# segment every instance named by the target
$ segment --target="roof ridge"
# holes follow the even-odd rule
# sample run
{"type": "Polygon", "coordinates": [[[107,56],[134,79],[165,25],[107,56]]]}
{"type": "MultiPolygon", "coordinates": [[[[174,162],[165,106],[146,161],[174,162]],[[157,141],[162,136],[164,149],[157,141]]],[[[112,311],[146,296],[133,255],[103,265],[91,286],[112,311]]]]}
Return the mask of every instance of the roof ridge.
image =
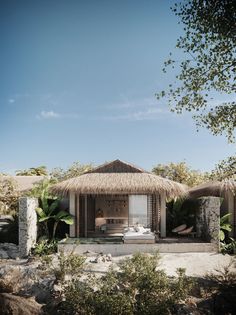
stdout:
{"type": "MultiPolygon", "coordinates": [[[[147,171],[135,165],[119,159],[118,159],[107,162],[106,162],[100,165],[89,171],[84,173],[84,174],[91,173],[103,173],[106,169],[109,174],[109,172],[112,173],[111,171],[108,171],[110,165],[111,167],[116,164],[118,164],[120,167],[125,166],[123,167],[128,167],[132,170],[131,173],[148,173],[147,171]]],[[[113,173],[125,172],[123,173],[130,173],[127,171],[117,171],[113,173]]]]}

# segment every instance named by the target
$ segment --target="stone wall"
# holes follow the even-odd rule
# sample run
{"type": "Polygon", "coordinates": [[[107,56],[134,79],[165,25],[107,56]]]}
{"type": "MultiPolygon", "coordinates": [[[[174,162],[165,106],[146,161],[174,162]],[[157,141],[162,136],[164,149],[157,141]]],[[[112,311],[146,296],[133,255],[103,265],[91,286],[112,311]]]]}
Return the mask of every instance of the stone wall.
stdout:
{"type": "Polygon", "coordinates": [[[220,198],[218,197],[201,197],[203,198],[199,198],[199,211],[197,211],[196,218],[196,229],[197,237],[198,237],[205,241],[210,242],[218,243],[219,241],[220,219],[220,198]]]}
{"type": "Polygon", "coordinates": [[[35,198],[21,197],[19,200],[19,253],[20,257],[25,257],[29,254],[32,247],[36,242],[37,238],[37,215],[35,209],[38,205],[38,200],[35,198]]]}

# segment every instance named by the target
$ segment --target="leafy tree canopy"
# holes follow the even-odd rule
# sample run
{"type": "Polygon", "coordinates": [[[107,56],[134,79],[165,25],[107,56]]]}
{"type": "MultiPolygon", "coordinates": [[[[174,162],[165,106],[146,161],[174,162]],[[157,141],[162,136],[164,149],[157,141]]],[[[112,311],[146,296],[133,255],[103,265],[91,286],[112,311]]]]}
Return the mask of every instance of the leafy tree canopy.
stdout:
{"type": "Polygon", "coordinates": [[[16,176],[47,176],[48,174],[46,166],[40,166],[36,167],[32,167],[28,169],[22,170],[17,170],[16,172],[16,176]]]}
{"type": "Polygon", "coordinates": [[[163,71],[166,72],[168,67],[177,68],[178,73],[174,82],[170,84],[168,89],[157,94],[157,98],[163,97],[167,97],[172,110],[181,114],[184,110],[193,112],[197,127],[202,126],[207,128],[215,135],[225,134],[228,140],[233,143],[236,125],[236,102],[218,102],[212,98],[212,92],[219,93],[225,95],[231,94],[235,97],[236,85],[236,0],[183,0],[177,2],[171,9],[180,19],[184,26],[184,35],[179,37],[176,47],[184,52],[186,58],[182,61],[178,61],[170,57],[165,63],[163,71]]]}
{"type": "Polygon", "coordinates": [[[207,181],[208,175],[207,173],[200,173],[202,172],[196,170],[192,170],[186,163],[187,162],[182,162],[178,163],[160,164],[159,164],[153,168],[152,172],[157,175],[176,181],[180,183],[185,184],[191,187],[198,185],[206,181],[207,181]]]}
{"type": "Polygon", "coordinates": [[[65,170],[61,168],[54,168],[51,173],[52,178],[57,179],[55,180],[62,181],[71,178],[81,175],[86,172],[92,169],[93,168],[92,164],[81,164],[81,163],[77,161],[78,162],[74,162],[69,168],[65,170]]]}
{"type": "Polygon", "coordinates": [[[18,211],[18,199],[20,195],[19,191],[17,189],[17,185],[15,181],[13,179],[9,178],[1,178],[1,174],[0,177],[0,214],[2,214],[15,215],[18,211]]]}
{"type": "Polygon", "coordinates": [[[228,179],[232,179],[236,180],[236,156],[231,156],[219,162],[218,165],[216,165],[215,169],[211,172],[210,177],[210,179],[217,180],[222,181],[220,180],[228,179]]]}

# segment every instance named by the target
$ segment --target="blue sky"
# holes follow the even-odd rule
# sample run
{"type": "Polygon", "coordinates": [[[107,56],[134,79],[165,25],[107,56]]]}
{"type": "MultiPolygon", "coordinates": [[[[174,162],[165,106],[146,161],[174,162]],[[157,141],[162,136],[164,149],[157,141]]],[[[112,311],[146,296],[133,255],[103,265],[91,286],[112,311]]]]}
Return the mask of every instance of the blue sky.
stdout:
{"type": "Polygon", "coordinates": [[[170,10],[171,1],[108,0],[92,1],[13,0],[0,0],[0,36],[1,40],[0,61],[1,76],[0,93],[0,140],[1,146],[0,171],[9,172],[39,165],[67,167],[74,161],[98,164],[118,158],[131,162],[149,170],[158,163],[178,162],[184,160],[194,169],[209,170],[220,160],[235,152],[235,146],[227,144],[226,138],[213,136],[203,129],[198,134],[190,115],[185,114],[181,116],[170,113],[164,101],[158,102],[155,98],[155,92],[167,87],[174,74],[164,75],[161,70],[165,59],[174,48],[176,41],[182,30],[176,18],[170,10]]]}

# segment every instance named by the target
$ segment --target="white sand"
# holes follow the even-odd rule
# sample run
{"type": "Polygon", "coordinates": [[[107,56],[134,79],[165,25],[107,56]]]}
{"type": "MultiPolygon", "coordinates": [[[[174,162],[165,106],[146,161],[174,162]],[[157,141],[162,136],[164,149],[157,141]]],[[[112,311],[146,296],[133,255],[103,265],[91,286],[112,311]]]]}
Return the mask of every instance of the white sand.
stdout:
{"type": "MultiPolygon", "coordinates": [[[[159,269],[164,269],[169,276],[175,276],[177,268],[186,268],[186,275],[191,276],[204,276],[209,273],[215,273],[217,269],[221,269],[227,266],[232,262],[233,262],[231,269],[236,271],[236,257],[214,253],[202,253],[164,253],[160,254],[161,257],[159,269]]],[[[117,257],[113,257],[113,263],[108,262],[90,263],[89,261],[94,259],[94,257],[87,258],[87,262],[88,264],[86,269],[97,273],[102,274],[106,272],[111,264],[116,268],[116,263],[125,258],[131,256],[121,256],[117,257]]]]}

